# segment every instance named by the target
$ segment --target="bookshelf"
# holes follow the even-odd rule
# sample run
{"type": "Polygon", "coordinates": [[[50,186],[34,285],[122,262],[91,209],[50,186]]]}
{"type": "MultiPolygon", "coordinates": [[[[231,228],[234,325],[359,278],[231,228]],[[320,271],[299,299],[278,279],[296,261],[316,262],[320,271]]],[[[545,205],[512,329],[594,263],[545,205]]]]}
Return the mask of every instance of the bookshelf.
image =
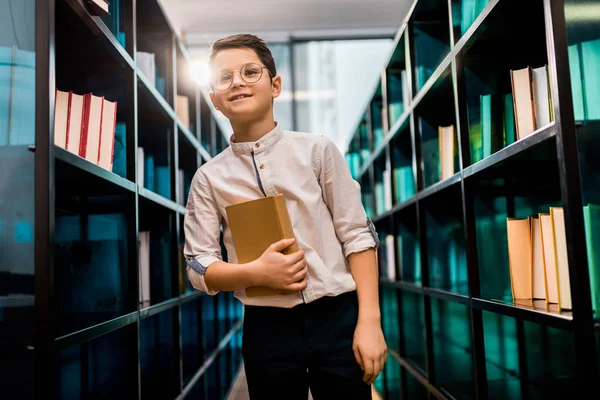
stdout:
{"type": "Polygon", "coordinates": [[[417,0],[398,30],[389,60],[365,105],[364,115],[348,144],[346,156],[352,175],[361,185],[363,202],[379,233],[382,245],[379,252],[382,324],[390,351],[386,367],[376,384],[387,398],[424,399],[489,399],[598,398],[597,384],[600,359],[600,280],[598,215],[600,166],[598,159],[600,119],[599,97],[600,25],[591,15],[600,11],[599,3],[573,0],[417,0]],[[550,207],[564,207],[571,308],[539,300],[515,300],[512,294],[506,218],[523,218],[549,212],[550,207]],[[519,138],[515,121],[510,70],[547,66],[552,122],[538,125],[532,134],[519,138]],[[453,127],[452,135],[444,136],[443,127],[453,127]]]}
{"type": "Polygon", "coordinates": [[[193,290],[186,277],[182,255],[184,239],[183,221],[189,186],[196,169],[228,145],[200,88],[194,82],[188,69],[192,61],[158,1],[115,0],[110,3],[110,15],[100,17],[90,14],[84,0],[29,0],[2,5],[10,26],[0,34],[0,122],[3,127],[0,136],[0,325],[0,398],[73,399],[79,398],[224,399],[241,363],[241,305],[228,293],[210,297],[193,290]],[[115,152],[112,172],[54,143],[55,89],[83,95],[89,93],[117,102],[115,152]],[[139,240],[149,232],[148,281],[144,281],[139,266],[139,240]],[[149,288],[149,297],[141,299],[140,281],[149,288]]]}

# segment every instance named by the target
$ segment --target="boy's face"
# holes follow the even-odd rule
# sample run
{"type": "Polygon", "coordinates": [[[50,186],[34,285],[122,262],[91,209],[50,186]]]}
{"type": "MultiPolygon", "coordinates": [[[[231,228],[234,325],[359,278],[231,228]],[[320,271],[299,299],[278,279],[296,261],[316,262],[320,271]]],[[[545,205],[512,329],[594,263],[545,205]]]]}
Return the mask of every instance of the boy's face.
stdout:
{"type": "MultiPolygon", "coordinates": [[[[226,81],[231,78],[231,86],[225,90],[217,90],[213,88],[209,95],[216,109],[220,111],[232,122],[241,122],[259,119],[272,112],[272,100],[281,94],[281,78],[277,76],[273,77],[272,82],[267,68],[261,68],[265,66],[253,49],[228,49],[220,51],[215,56],[211,68],[211,81],[216,80],[226,81]],[[262,75],[259,80],[254,83],[248,83],[242,79],[240,69],[249,62],[257,65],[259,70],[262,69],[262,75]]],[[[253,80],[252,75],[256,74],[256,71],[246,72],[246,80],[253,80]]]]}

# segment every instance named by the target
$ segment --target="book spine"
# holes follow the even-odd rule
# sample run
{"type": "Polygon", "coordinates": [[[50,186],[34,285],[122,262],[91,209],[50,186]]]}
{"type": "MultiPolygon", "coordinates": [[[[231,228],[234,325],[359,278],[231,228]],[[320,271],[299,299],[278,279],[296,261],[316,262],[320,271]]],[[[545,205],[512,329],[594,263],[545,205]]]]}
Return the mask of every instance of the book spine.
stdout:
{"type": "Polygon", "coordinates": [[[99,165],[100,163],[100,158],[102,145],[102,141],[103,131],[102,133],[103,127],[103,117],[105,100],[103,96],[101,102],[101,108],[99,124],[99,139],[97,155],[96,160],[96,164],[99,165]]]}
{"type": "Polygon", "coordinates": [[[87,139],[89,126],[88,125],[90,113],[91,101],[91,94],[85,94],[83,100],[83,110],[82,123],[80,143],[79,152],[79,156],[86,159],[87,143],[87,139]]]}
{"type": "Polygon", "coordinates": [[[73,93],[71,90],[69,93],[68,100],[67,121],[66,129],[65,150],[68,149],[69,139],[70,133],[69,135],[71,119],[72,98],[73,93]]]}
{"type": "MultiPolygon", "coordinates": [[[[284,195],[278,195],[274,197],[275,206],[279,222],[279,227],[282,239],[295,238],[291,221],[285,200],[284,195]]],[[[285,254],[290,254],[298,251],[299,249],[296,242],[282,252],[285,254]]]]}
{"type": "Polygon", "coordinates": [[[116,135],[117,115],[117,103],[115,100],[114,104],[114,108],[113,127],[112,135],[111,153],[109,167],[110,165],[109,169],[111,172],[113,168],[114,152],[114,146],[116,135]]]}

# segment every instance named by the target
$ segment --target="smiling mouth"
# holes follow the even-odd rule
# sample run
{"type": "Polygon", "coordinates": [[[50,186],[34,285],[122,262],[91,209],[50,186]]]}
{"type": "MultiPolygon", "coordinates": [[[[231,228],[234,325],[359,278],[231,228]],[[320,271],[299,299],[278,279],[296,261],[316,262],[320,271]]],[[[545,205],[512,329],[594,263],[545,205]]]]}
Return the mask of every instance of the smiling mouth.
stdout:
{"type": "Polygon", "coordinates": [[[238,101],[251,97],[251,95],[247,95],[243,94],[245,95],[241,95],[235,96],[230,98],[229,101],[233,102],[238,101]]]}

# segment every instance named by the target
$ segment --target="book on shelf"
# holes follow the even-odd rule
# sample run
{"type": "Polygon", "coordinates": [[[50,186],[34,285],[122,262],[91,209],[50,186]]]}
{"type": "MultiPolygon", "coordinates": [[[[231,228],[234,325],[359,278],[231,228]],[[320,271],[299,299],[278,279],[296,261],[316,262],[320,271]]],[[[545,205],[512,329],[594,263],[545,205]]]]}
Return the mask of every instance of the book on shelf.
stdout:
{"type": "Polygon", "coordinates": [[[144,187],[145,169],[145,157],[144,150],[142,147],[138,147],[137,150],[137,182],[138,186],[142,188],[144,187]]]}
{"type": "Polygon", "coordinates": [[[569,266],[567,249],[565,223],[564,218],[564,211],[562,207],[551,207],[550,210],[553,225],[557,272],[559,293],[559,307],[562,309],[571,309],[572,307],[570,287],[569,266]]]}
{"type": "Polygon", "coordinates": [[[108,14],[109,12],[109,2],[108,2],[104,0],[85,0],[85,3],[90,14],[98,16],[103,16],[108,14]]]}
{"type": "Polygon", "coordinates": [[[559,305],[559,309],[571,309],[571,302],[564,216],[563,207],[551,207],[549,214],[541,213],[536,217],[529,217],[525,219],[519,219],[507,218],[507,234],[512,295],[515,300],[527,300],[536,299],[559,305]]]}
{"type": "Polygon", "coordinates": [[[139,252],[138,256],[139,264],[139,300],[140,304],[149,305],[150,303],[150,235],[151,231],[143,231],[139,233],[139,252]]]}
{"type": "Polygon", "coordinates": [[[137,61],[137,66],[146,77],[149,81],[152,87],[156,89],[156,63],[155,54],[146,52],[139,51],[136,53],[137,61]]]}
{"type": "Polygon", "coordinates": [[[392,187],[391,176],[391,172],[389,168],[386,168],[383,172],[384,194],[384,200],[385,198],[384,206],[384,210],[390,210],[393,205],[392,187]]]}
{"type": "Polygon", "coordinates": [[[79,95],[70,91],[62,91],[57,89],[55,93],[55,102],[54,141],[55,145],[73,153],[107,170],[112,171],[114,156],[115,133],[117,125],[117,103],[108,100],[101,96],[95,96],[90,93],[79,95]]]}
{"type": "Polygon", "coordinates": [[[189,130],[190,128],[189,104],[189,99],[187,96],[177,95],[177,102],[176,106],[177,110],[177,115],[180,120],[185,127],[189,130]]]}
{"type": "MultiPolygon", "coordinates": [[[[276,195],[248,201],[226,207],[227,218],[231,232],[238,263],[247,263],[258,259],[270,245],[286,238],[295,238],[284,195],[276,195]]],[[[267,287],[253,287],[246,289],[246,295],[250,297],[274,295],[284,293],[267,287]]],[[[295,242],[294,244],[288,248],[283,250],[283,254],[290,254],[300,250],[295,242]]]]}
{"type": "Polygon", "coordinates": [[[595,39],[569,45],[568,50],[573,104],[576,121],[590,120],[600,120],[600,83],[600,39],[595,39]]]}
{"type": "Polygon", "coordinates": [[[552,104],[549,86],[549,82],[547,65],[533,69],[529,66],[522,69],[510,71],[512,90],[517,139],[522,139],[532,134],[535,130],[547,125],[553,120],[553,114],[551,108],[552,104]]]}
{"type": "Polygon", "coordinates": [[[506,146],[511,144],[516,141],[516,135],[515,116],[514,111],[513,98],[512,93],[508,93],[503,96],[504,107],[503,120],[503,144],[506,146]]]}
{"type": "Polygon", "coordinates": [[[600,256],[598,253],[600,250],[598,245],[600,242],[600,206],[592,204],[584,205],[584,218],[588,264],[590,279],[591,291],[593,310],[596,312],[600,312],[600,256]]]}
{"type": "Polygon", "coordinates": [[[454,166],[455,155],[454,126],[450,125],[451,126],[438,127],[439,135],[440,172],[440,179],[443,180],[450,178],[455,173],[454,166]]]}

